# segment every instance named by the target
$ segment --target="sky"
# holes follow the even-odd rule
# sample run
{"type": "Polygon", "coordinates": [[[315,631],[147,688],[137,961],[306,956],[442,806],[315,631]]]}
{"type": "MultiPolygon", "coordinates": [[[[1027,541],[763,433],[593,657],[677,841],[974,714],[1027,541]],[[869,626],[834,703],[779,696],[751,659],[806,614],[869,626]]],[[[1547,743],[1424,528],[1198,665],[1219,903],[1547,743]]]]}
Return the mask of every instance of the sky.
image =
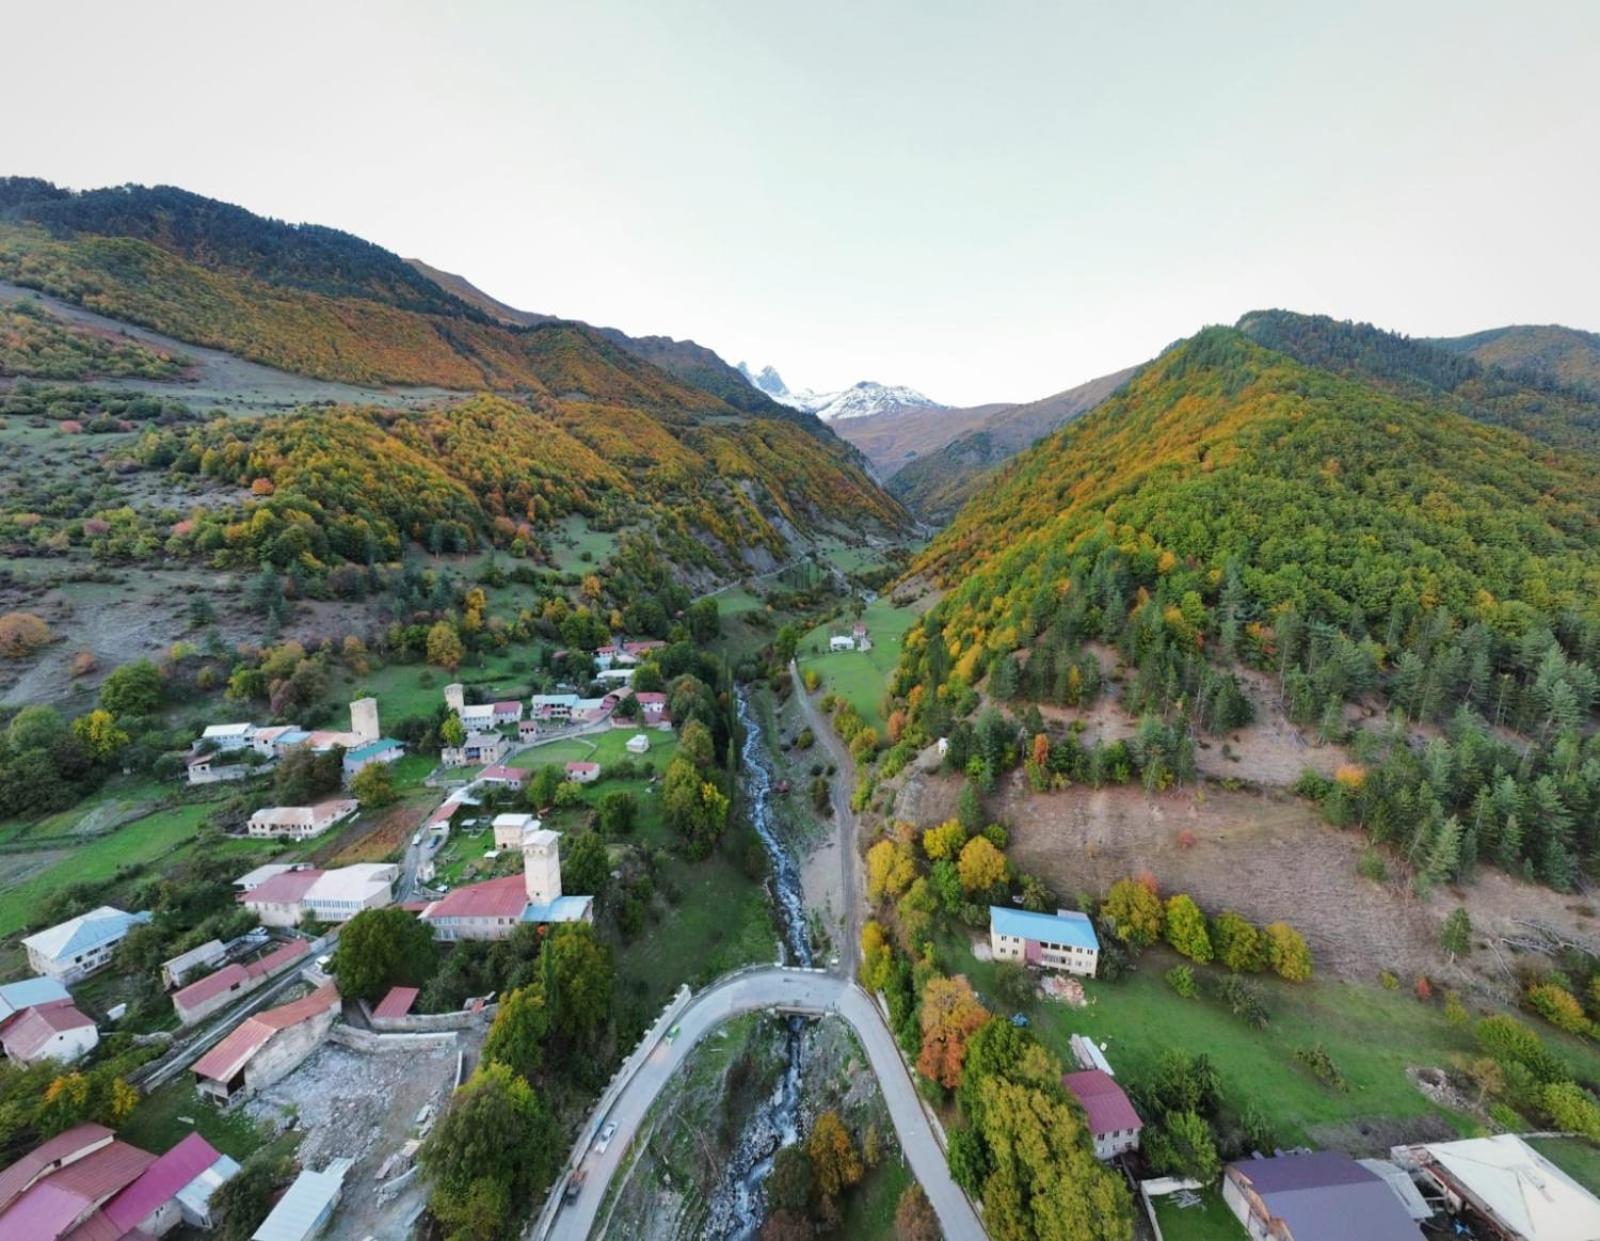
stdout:
{"type": "Polygon", "coordinates": [[[1270,305],[1361,320],[1413,335],[1452,335],[1517,321],[1600,328],[1600,3],[1089,3],[686,0],[478,3],[54,3],[7,11],[7,118],[0,126],[0,172],[40,176],[77,188],[130,182],[174,184],[281,218],[336,226],[453,272],[519,308],[700,341],[730,360],[775,365],[792,387],[837,388],[864,378],[910,385],[947,404],[1034,399],[1143,360],[1201,327],[1270,305]]]}

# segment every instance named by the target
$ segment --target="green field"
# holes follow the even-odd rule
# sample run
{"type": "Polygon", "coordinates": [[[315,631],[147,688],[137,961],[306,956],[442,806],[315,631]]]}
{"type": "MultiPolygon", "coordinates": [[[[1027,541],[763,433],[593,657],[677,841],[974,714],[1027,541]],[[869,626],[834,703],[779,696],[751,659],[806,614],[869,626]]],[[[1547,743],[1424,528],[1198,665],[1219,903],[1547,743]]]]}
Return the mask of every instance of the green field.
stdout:
{"type": "Polygon", "coordinates": [[[69,856],[5,891],[0,904],[0,935],[9,935],[32,922],[39,904],[58,890],[77,883],[99,883],[113,878],[122,868],[143,865],[172,854],[191,841],[214,807],[207,802],[182,806],[152,814],[71,850],[69,856]]]}
{"type": "Polygon", "coordinates": [[[549,538],[552,561],[561,572],[582,573],[596,570],[614,555],[620,542],[619,533],[598,531],[592,528],[583,516],[570,515],[562,519],[549,538]]]}
{"type": "Polygon", "coordinates": [[[623,727],[563,739],[535,746],[516,755],[509,761],[509,765],[529,771],[541,766],[579,761],[593,761],[601,764],[603,773],[606,766],[628,761],[638,764],[648,763],[656,772],[663,772],[677,749],[677,734],[652,727],[623,727]],[[626,748],[627,741],[638,733],[643,733],[650,742],[650,750],[644,755],[633,755],[626,748]]]}
{"type": "Polygon", "coordinates": [[[174,783],[145,776],[114,776],[93,794],[67,809],[33,821],[12,820],[0,825],[0,843],[6,843],[81,833],[87,836],[98,833],[119,824],[133,821],[151,812],[159,803],[175,797],[174,783]]]}
{"type": "Polygon", "coordinates": [[[1154,1210],[1165,1241],[1246,1241],[1247,1234],[1223,1201],[1215,1187],[1198,1192],[1202,1200],[1199,1206],[1188,1208],[1177,1207],[1174,1195],[1164,1195],[1153,1199],[1154,1210]]]}
{"type": "Polygon", "coordinates": [[[266,1144],[266,1134],[240,1110],[224,1111],[201,1100],[192,1082],[186,1077],[181,1077],[144,1097],[121,1127],[117,1137],[132,1145],[155,1154],[164,1153],[192,1132],[198,1132],[217,1150],[241,1162],[266,1144]]]}
{"type": "Polygon", "coordinates": [[[885,597],[866,606],[863,616],[872,645],[869,651],[828,652],[828,640],[832,633],[850,634],[854,621],[847,615],[834,622],[817,626],[801,639],[796,659],[801,670],[814,669],[822,679],[824,692],[833,692],[852,704],[866,722],[883,733],[885,722],[882,707],[887,683],[901,656],[901,639],[920,614],[916,607],[896,607],[885,597]]]}
{"type": "MultiPolygon", "coordinates": [[[[1146,952],[1137,971],[1117,983],[1086,980],[1087,1006],[1078,1010],[1056,1002],[1037,1001],[1030,1010],[1035,1033],[1070,1064],[1069,1036],[1076,1031],[1106,1045],[1106,1055],[1119,1074],[1136,1080],[1154,1068],[1163,1052],[1175,1045],[1210,1056],[1223,1080],[1225,1097],[1235,1110],[1252,1103],[1272,1122],[1278,1142],[1316,1144],[1313,1128],[1382,1117],[1400,1118],[1440,1115],[1464,1135],[1473,1129],[1472,1120],[1434,1105],[1406,1077],[1407,1067],[1447,1065],[1454,1056],[1475,1051],[1470,1028],[1450,1026],[1437,1004],[1422,1004],[1408,992],[1328,980],[1299,985],[1256,977],[1271,1018],[1267,1030],[1253,1030],[1212,998],[1182,999],[1160,977],[1177,959],[1162,949],[1146,952]],[[1322,1086],[1294,1059],[1296,1049],[1320,1043],[1327,1049],[1349,1085],[1341,1094],[1322,1086]]],[[[981,993],[993,995],[994,962],[977,962],[965,941],[945,938],[938,949],[948,971],[966,973],[981,993]]],[[[1571,1062],[1580,1079],[1600,1075],[1600,1049],[1542,1027],[1547,1046],[1571,1062]]],[[[1196,967],[1197,976],[1212,971],[1196,967]]]]}
{"type": "Polygon", "coordinates": [[[479,689],[484,699],[527,697],[538,665],[539,645],[531,644],[485,654],[481,666],[464,665],[453,673],[425,664],[390,664],[373,670],[361,678],[342,672],[329,696],[337,703],[336,721],[349,700],[371,694],[378,699],[381,725],[390,730],[404,718],[431,717],[443,704],[443,686],[456,681],[479,689]]]}

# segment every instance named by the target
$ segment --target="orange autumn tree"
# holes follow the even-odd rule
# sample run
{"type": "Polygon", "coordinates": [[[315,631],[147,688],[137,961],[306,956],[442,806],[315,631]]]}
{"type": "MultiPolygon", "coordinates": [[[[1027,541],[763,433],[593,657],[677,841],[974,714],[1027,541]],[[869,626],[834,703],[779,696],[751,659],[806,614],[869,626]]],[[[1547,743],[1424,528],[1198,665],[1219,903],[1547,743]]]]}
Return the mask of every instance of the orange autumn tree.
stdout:
{"type": "Polygon", "coordinates": [[[921,1014],[922,1046],[917,1062],[917,1070],[924,1076],[949,1089],[955,1088],[960,1082],[968,1041],[990,1018],[965,976],[931,979],[924,990],[921,1014]]]}

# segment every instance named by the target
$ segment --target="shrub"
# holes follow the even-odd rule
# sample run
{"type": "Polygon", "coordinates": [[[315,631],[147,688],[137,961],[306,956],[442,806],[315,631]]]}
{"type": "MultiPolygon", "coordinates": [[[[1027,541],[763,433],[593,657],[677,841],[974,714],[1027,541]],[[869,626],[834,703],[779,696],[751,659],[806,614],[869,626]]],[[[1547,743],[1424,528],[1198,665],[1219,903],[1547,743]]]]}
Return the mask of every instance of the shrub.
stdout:
{"type": "Polygon", "coordinates": [[[1546,982],[1529,988],[1524,997],[1525,1005],[1559,1029],[1576,1034],[1590,1033],[1592,1027],[1578,998],[1556,982],[1546,982]]]}
{"type": "Polygon", "coordinates": [[[1259,992],[1253,985],[1236,975],[1228,974],[1218,979],[1215,984],[1215,994],[1234,1014],[1258,1029],[1265,1029],[1268,1023],[1268,1014],[1259,992]]]}
{"type": "Polygon", "coordinates": [[[1309,949],[1302,935],[1290,925],[1280,921],[1268,925],[1265,929],[1265,944],[1267,961],[1277,975],[1290,982],[1304,982],[1312,977],[1312,961],[1309,949]]]}
{"type": "Polygon", "coordinates": [[[1295,1052],[1295,1058],[1323,1084],[1333,1090],[1341,1092],[1347,1090],[1347,1084],[1338,1066],[1321,1043],[1299,1048],[1295,1052]]]}
{"type": "Polygon", "coordinates": [[[1167,900],[1165,910],[1165,936],[1168,943],[1180,954],[1200,963],[1209,962],[1214,954],[1204,915],[1187,894],[1176,894],[1167,900]]]}
{"type": "Polygon", "coordinates": [[[1375,849],[1370,847],[1362,851],[1357,868],[1361,877],[1379,883],[1386,882],[1388,878],[1387,866],[1383,855],[1375,849]]]}
{"type": "Polygon", "coordinates": [[[1177,965],[1168,970],[1164,976],[1165,981],[1179,995],[1184,998],[1196,998],[1199,990],[1192,968],[1187,965],[1177,965]]]}
{"type": "Polygon", "coordinates": [[[1540,1102],[1553,1124],[1560,1129],[1580,1134],[1592,1140],[1600,1140],[1600,1107],[1589,1093],[1572,1081],[1559,1081],[1545,1084],[1540,1095],[1540,1102]]]}
{"type": "Polygon", "coordinates": [[[1237,912],[1227,910],[1212,922],[1211,937],[1218,961],[1234,972],[1255,972],[1261,969],[1265,960],[1265,952],[1261,934],[1255,926],[1237,912]]]}

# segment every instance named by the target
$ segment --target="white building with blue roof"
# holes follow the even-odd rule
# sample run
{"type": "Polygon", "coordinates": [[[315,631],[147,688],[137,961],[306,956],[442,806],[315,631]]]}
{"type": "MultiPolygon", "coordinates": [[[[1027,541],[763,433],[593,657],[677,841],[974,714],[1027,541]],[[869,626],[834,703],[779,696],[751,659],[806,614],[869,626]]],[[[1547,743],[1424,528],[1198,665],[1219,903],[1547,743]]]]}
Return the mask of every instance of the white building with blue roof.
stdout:
{"type": "Polygon", "coordinates": [[[1097,970],[1099,943],[1092,922],[1083,912],[1059,910],[1054,915],[1001,906],[990,906],[990,938],[992,954],[996,960],[1012,961],[1092,977],[1097,970]]]}
{"type": "Polygon", "coordinates": [[[109,906],[103,906],[23,939],[30,966],[38,974],[67,983],[83,978],[109,963],[112,953],[134,927],[150,922],[152,915],[148,912],[130,914],[109,906]]]}
{"type": "Polygon", "coordinates": [[[10,1019],[28,1008],[71,1000],[70,991],[56,979],[48,977],[35,977],[11,983],[0,985],[0,1027],[5,1026],[10,1019]]]}

